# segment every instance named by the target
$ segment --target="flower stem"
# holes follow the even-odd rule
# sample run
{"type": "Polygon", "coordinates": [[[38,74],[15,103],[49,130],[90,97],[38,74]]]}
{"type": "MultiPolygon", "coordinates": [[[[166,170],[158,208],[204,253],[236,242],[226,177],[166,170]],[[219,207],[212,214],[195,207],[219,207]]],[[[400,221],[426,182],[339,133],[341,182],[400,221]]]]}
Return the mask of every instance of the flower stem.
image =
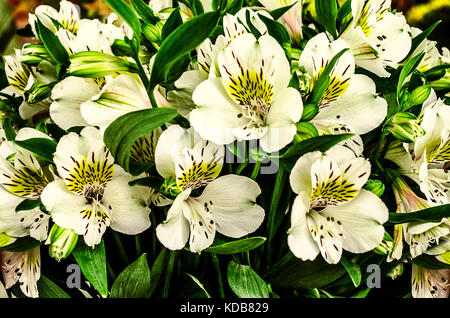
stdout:
{"type": "Polygon", "coordinates": [[[138,257],[140,257],[142,251],[141,246],[141,239],[139,234],[138,233],[135,237],[136,250],[137,256],[138,257]]]}
{"type": "Polygon", "coordinates": [[[256,163],[255,162],[254,168],[251,175],[251,179],[255,180],[257,177],[259,173],[261,165],[261,160],[259,160],[259,157],[256,163]]]}
{"type": "Polygon", "coordinates": [[[168,262],[166,274],[165,281],[164,285],[162,298],[167,298],[168,296],[169,291],[170,283],[171,278],[174,264],[175,261],[176,251],[171,251],[170,254],[169,262],[168,262]]]}
{"type": "Polygon", "coordinates": [[[112,231],[114,239],[119,250],[119,252],[124,262],[128,265],[129,263],[128,257],[127,256],[123,245],[119,235],[117,232],[113,231],[112,231]]]}
{"type": "Polygon", "coordinates": [[[213,262],[217,275],[218,282],[219,288],[219,292],[220,298],[225,298],[225,296],[222,278],[221,274],[220,269],[219,261],[217,256],[215,253],[211,253],[213,262]]]}
{"type": "Polygon", "coordinates": [[[272,245],[272,239],[274,235],[273,231],[274,231],[275,218],[278,210],[278,205],[283,187],[284,183],[285,175],[283,169],[279,167],[276,175],[274,187],[272,195],[267,222],[267,232],[268,236],[267,249],[267,254],[268,262],[271,258],[271,252],[270,248],[272,245]]]}

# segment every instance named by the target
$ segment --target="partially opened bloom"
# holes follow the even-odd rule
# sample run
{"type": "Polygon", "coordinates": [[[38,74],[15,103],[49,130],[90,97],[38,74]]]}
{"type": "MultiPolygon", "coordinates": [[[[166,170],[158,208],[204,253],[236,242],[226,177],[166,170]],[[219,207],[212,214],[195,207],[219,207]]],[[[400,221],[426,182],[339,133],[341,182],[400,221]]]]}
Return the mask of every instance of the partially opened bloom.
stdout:
{"type": "Polygon", "coordinates": [[[450,291],[450,286],[449,282],[450,278],[450,269],[435,270],[427,269],[418,266],[413,264],[412,267],[412,284],[411,293],[414,298],[448,298],[450,291]]]}
{"type": "Polygon", "coordinates": [[[300,119],[303,108],[301,97],[298,91],[288,86],[290,79],[290,66],[283,50],[276,40],[268,35],[264,35],[257,39],[251,34],[247,33],[235,38],[224,50],[219,53],[218,60],[221,77],[210,78],[198,85],[193,94],[193,101],[198,107],[191,112],[189,118],[194,129],[205,139],[221,145],[230,143],[235,140],[250,140],[259,139],[262,149],[267,152],[278,151],[292,141],[296,132],[296,124],[300,119]]]}
{"type": "MultiPolygon", "coordinates": [[[[33,153],[25,149],[18,147],[9,141],[5,141],[0,146],[0,232],[15,237],[21,237],[29,235],[34,238],[41,241],[46,239],[48,231],[49,215],[41,210],[38,204],[33,208],[28,210],[16,211],[16,207],[25,200],[31,200],[35,201],[39,199],[42,192],[49,182],[49,177],[33,153]]],[[[48,136],[32,128],[22,128],[16,136],[16,140],[20,141],[32,138],[42,138],[51,139],[48,136]]]]}
{"type": "Polygon", "coordinates": [[[397,68],[400,62],[406,57],[410,50],[412,41],[409,31],[409,27],[404,16],[400,14],[396,14],[389,12],[391,0],[372,0],[368,1],[360,0],[351,0],[352,14],[352,21],[345,30],[341,36],[345,40],[349,43],[355,57],[356,64],[361,67],[381,77],[389,77],[390,73],[384,68],[388,67],[397,68]]]}
{"type": "Polygon", "coordinates": [[[12,252],[0,251],[0,259],[1,269],[6,289],[10,288],[18,282],[21,290],[26,296],[35,298],[39,296],[39,292],[37,286],[37,282],[40,278],[41,270],[40,246],[23,252],[12,252]]]}
{"type": "Polygon", "coordinates": [[[445,104],[442,100],[437,98],[433,90],[423,105],[422,110],[419,116],[420,126],[426,133],[422,136],[417,138],[414,143],[407,143],[395,142],[391,144],[386,154],[386,158],[392,161],[400,167],[399,172],[416,182],[426,197],[430,205],[443,204],[449,202],[450,172],[444,167],[450,159],[450,107],[445,104]]]}
{"type": "Polygon", "coordinates": [[[200,252],[212,244],[216,231],[230,237],[237,238],[253,232],[260,226],[264,218],[264,210],[254,202],[261,191],[257,183],[249,178],[235,175],[227,175],[218,177],[221,171],[224,158],[224,147],[202,139],[197,135],[174,124],[163,132],[159,140],[156,150],[156,166],[159,173],[168,180],[173,180],[174,193],[178,193],[167,214],[166,220],[156,228],[156,235],[162,244],[172,250],[182,249],[189,240],[189,247],[192,252],[200,252]],[[200,196],[194,196],[193,192],[206,185],[200,196]]]}
{"type": "Polygon", "coordinates": [[[47,185],[41,195],[42,202],[51,215],[52,219],[58,226],[73,230],[79,235],[83,235],[86,244],[92,247],[99,243],[106,228],[110,227],[114,230],[126,234],[139,234],[150,226],[149,214],[150,210],[146,207],[140,191],[135,191],[127,184],[133,179],[118,166],[114,164],[114,159],[104,144],[101,134],[95,127],[85,127],[80,134],[70,133],[60,139],[55,152],[54,160],[60,178],[47,185]]]}
{"type": "Polygon", "coordinates": [[[320,252],[327,263],[334,264],[339,263],[344,249],[353,253],[363,253],[374,249],[382,242],[384,234],[383,224],[387,221],[388,211],[383,201],[370,191],[362,189],[370,174],[370,163],[363,158],[351,158],[344,156],[336,160],[317,151],[306,154],[299,158],[292,170],[290,177],[290,183],[293,190],[297,195],[292,207],[291,218],[291,226],[288,232],[288,244],[290,249],[295,256],[304,260],[314,260],[320,252]]]}
{"type": "MultiPolygon", "coordinates": [[[[350,49],[342,55],[337,61],[330,74],[330,81],[322,98],[319,103],[319,111],[312,121],[313,124],[331,120],[343,124],[347,125],[357,134],[364,134],[374,129],[380,125],[386,117],[387,111],[387,102],[376,94],[376,89],[375,84],[368,76],[360,74],[355,74],[355,59],[350,49]]],[[[311,91],[318,79],[333,58],[341,51],[350,48],[345,40],[339,39],[330,43],[325,33],[321,33],[309,40],[299,59],[299,66],[304,67],[308,75],[312,78],[311,91]]]]}

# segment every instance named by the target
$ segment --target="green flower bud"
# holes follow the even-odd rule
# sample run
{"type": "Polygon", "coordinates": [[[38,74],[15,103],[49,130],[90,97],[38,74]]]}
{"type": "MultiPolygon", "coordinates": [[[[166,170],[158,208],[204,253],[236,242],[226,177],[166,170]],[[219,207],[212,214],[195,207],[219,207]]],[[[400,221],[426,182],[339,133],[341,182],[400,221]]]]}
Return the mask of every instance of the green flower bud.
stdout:
{"type": "Polygon", "coordinates": [[[378,254],[385,255],[389,254],[393,249],[394,245],[394,243],[392,237],[386,232],[385,232],[383,240],[373,251],[378,254]]]}
{"type": "Polygon", "coordinates": [[[161,33],[163,24],[160,22],[158,22],[154,25],[149,24],[144,26],[142,31],[145,37],[151,42],[158,42],[158,44],[161,40],[161,33]]]}
{"type": "Polygon", "coordinates": [[[383,194],[385,190],[385,185],[379,180],[375,180],[369,179],[365,185],[364,184],[364,189],[365,189],[370,191],[379,197],[381,197],[383,194]]]}
{"type": "Polygon", "coordinates": [[[49,97],[51,93],[53,86],[45,83],[39,82],[35,82],[30,89],[25,92],[25,97],[28,103],[32,104],[43,100],[49,97]]]}
{"type": "Polygon", "coordinates": [[[22,51],[21,62],[28,65],[37,65],[44,60],[48,60],[51,58],[50,57],[45,48],[43,44],[28,44],[23,47],[22,51]]]}
{"type": "Polygon", "coordinates": [[[399,140],[407,143],[411,143],[415,141],[418,137],[422,136],[426,133],[421,126],[416,116],[410,113],[404,112],[399,112],[390,118],[385,125],[385,129],[391,133],[395,138],[399,140]]]}
{"type": "Polygon", "coordinates": [[[423,104],[429,96],[431,92],[431,88],[429,86],[425,85],[426,86],[422,86],[418,87],[412,91],[405,103],[403,107],[404,111],[405,110],[417,105],[423,104]]]}
{"type": "Polygon", "coordinates": [[[307,122],[301,122],[296,125],[297,127],[297,132],[294,138],[296,142],[299,142],[319,135],[317,130],[315,126],[307,122]]]}
{"type": "Polygon", "coordinates": [[[73,230],[69,229],[62,228],[55,224],[54,224],[51,229],[47,239],[46,244],[50,244],[49,249],[49,253],[50,257],[54,258],[58,261],[68,257],[76,246],[78,240],[78,236],[73,230]]]}
{"type": "Polygon", "coordinates": [[[114,55],[119,56],[132,56],[132,49],[130,45],[127,41],[119,39],[116,39],[113,44],[111,48],[114,55]]]}
{"type": "Polygon", "coordinates": [[[450,89],[450,72],[447,71],[444,76],[437,80],[430,82],[429,83],[429,84],[433,89],[438,90],[443,90],[450,89]]]}
{"type": "Polygon", "coordinates": [[[403,263],[399,263],[387,273],[387,276],[392,278],[394,281],[399,275],[400,277],[403,273],[404,268],[403,263]]]}
{"type": "Polygon", "coordinates": [[[69,73],[74,76],[93,78],[96,78],[109,75],[120,72],[137,73],[138,71],[136,64],[123,58],[101,52],[85,51],[74,54],[69,57],[71,63],[68,69],[69,73]]]}
{"type": "Polygon", "coordinates": [[[308,121],[314,118],[317,114],[319,110],[319,108],[317,104],[308,104],[304,106],[302,116],[301,121],[308,121]]]}

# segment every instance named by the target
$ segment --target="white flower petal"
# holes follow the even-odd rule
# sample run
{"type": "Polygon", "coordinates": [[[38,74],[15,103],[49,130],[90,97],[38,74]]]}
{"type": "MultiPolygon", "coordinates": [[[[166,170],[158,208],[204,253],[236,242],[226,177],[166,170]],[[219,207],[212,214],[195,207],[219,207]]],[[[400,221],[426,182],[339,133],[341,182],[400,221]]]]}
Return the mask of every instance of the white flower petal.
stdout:
{"type": "Polygon", "coordinates": [[[306,192],[310,196],[312,192],[311,168],[314,163],[321,158],[322,154],[320,151],[314,151],[306,154],[299,158],[294,166],[291,171],[290,178],[290,184],[293,190],[296,194],[300,194],[302,192],[306,192]]]}

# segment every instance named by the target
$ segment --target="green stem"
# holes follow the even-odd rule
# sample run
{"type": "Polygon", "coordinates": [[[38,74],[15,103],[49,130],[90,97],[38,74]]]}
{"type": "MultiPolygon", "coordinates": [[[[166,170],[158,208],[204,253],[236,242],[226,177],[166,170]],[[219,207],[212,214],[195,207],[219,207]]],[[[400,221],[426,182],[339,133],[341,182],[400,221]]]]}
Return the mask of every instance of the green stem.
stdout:
{"type": "Polygon", "coordinates": [[[225,298],[225,296],[222,278],[221,274],[220,269],[219,261],[217,256],[215,253],[211,253],[213,262],[217,275],[218,282],[219,288],[219,292],[220,298],[225,298]]]}
{"type": "Polygon", "coordinates": [[[251,175],[251,179],[255,180],[257,177],[259,173],[261,165],[261,160],[259,160],[259,157],[256,163],[255,162],[254,168],[251,175]]]}
{"type": "Polygon", "coordinates": [[[170,254],[169,262],[168,262],[166,274],[165,281],[164,285],[162,298],[168,298],[170,283],[171,278],[174,264],[175,261],[176,251],[171,251],[170,254]]]}
{"type": "Polygon", "coordinates": [[[272,245],[272,240],[274,235],[273,231],[274,231],[275,218],[277,213],[279,200],[280,200],[281,192],[283,187],[284,175],[285,177],[284,171],[280,166],[276,175],[274,187],[272,195],[267,222],[267,231],[268,235],[267,250],[267,254],[268,262],[271,258],[271,252],[270,248],[272,245]]]}
{"type": "Polygon", "coordinates": [[[123,245],[119,235],[117,232],[113,231],[112,230],[113,236],[113,237],[119,250],[120,255],[124,262],[128,265],[129,263],[128,257],[127,256],[123,245]]]}
{"type": "Polygon", "coordinates": [[[154,108],[158,108],[158,105],[155,98],[153,88],[150,92],[149,90],[148,93],[152,107],[154,108]]]}
{"type": "Polygon", "coordinates": [[[113,281],[115,281],[117,276],[115,274],[109,262],[106,262],[107,270],[107,272],[113,281]]]}
{"type": "Polygon", "coordinates": [[[384,171],[384,169],[378,159],[379,159],[379,155],[380,149],[384,142],[386,137],[388,134],[389,133],[384,130],[383,130],[379,140],[378,141],[375,148],[372,156],[375,163],[378,169],[382,172],[384,171]]]}
{"type": "Polygon", "coordinates": [[[142,251],[141,246],[141,239],[139,234],[138,234],[136,235],[135,236],[135,241],[137,257],[140,257],[142,251]]]}

